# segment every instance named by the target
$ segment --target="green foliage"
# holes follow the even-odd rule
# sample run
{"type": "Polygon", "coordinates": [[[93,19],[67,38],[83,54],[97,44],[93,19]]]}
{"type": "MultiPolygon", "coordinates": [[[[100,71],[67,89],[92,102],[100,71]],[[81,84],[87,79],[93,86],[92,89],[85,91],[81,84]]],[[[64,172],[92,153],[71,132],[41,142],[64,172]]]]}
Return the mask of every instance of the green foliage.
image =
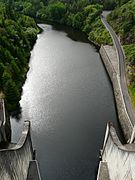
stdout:
{"type": "Polygon", "coordinates": [[[105,0],[104,3],[104,9],[108,10],[112,10],[117,6],[117,2],[114,0],[105,0]]]}
{"type": "Polygon", "coordinates": [[[130,44],[135,43],[135,35],[134,37],[135,29],[135,2],[134,0],[130,0],[130,1],[119,8],[117,8],[113,11],[112,12],[108,17],[108,20],[111,24],[115,30],[119,35],[121,39],[121,42],[124,44],[130,44]]]}
{"type": "Polygon", "coordinates": [[[6,100],[7,102],[8,110],[10,111],[14,111],[18,105],[20,100],[22,85],[24,83],[26,71],[28,70],[28,66],[27,64],[32,46],[36,39],[37,34],[39,31],[34,20],[31,18],[21,13],[18,13],[14,10],[16,9],[15,2],[10,0],[11,1],[8,1],[0,2],[0,91],[2,91],[5,95],[6,100]]]}
{"type": "Polygon", "coordinates": [[[73,27],[73,28],[81,30],[81,29],[83,26],[83,22],[85,18],[83,14],[79,12],[74,15],[74,14],[69,15],[67,19],[67,24],[73,27]]]}
{"type": "MultiPolygon", "coordinates": [[[[0,78],[1,80],[3,75],[4,69],[4,65],[1,61],[0,59],[0,78]]],[[[2,81],[0,81],[0,89],[2,89],[2,81]]]]}
{"type": "Polygon", "coordinates": [[[126,57],[126,62],[127,74],[129,85],[129,90],[133,104],[135,105],[135,2],[134,0],[130,0],[130,1],[120,7],[116,8],[108,17],[108,20],[111,24],[120,38],[121,42],[123,45],[126,57]]]}
{"type": "Polygon", "coordinates": [[[97,18],[96,21],[95,20],[93,24],[92,22],[92,29],[89,34],[89,40],[94,41],[92,42],[97,42],[95,43],[99,45],[104,44],[108,44],[112,45],[112,40],[109,33],[104,27],[104,26],[101,21],[100,18],[97,18]]]}
{"type": "MultiPolygon", "coordinates": [[[[93,4],[88,0],[70,0],[66,1],[62,0],[50,0],[46,1],[42,0],[23,0],[25,1],[17,0],[0,0],[0,63],[0,91],[2,90],[4,93],[8,104],[8,108],[11,112],[16,108],[20,99],[22,85],[25,79],[25,76],[28,69],[28,60],[30,55],[30,51],[36,39],[37,34],[39,31],[33,18],[45,21],[54,22],[62,24],[68,25],[74,28],[82,31],[86,33],[90,40],[100,45],[101,44],[111,43],[110,37],[108,33],[102,23],[99,17],[103,9],[103,6],[98,4],[93,4]]],[[[129,17],[132,21],[134,20],[132,14],[130,14],[129,17]]],[[[127,26],[125,26],[125,31],[127,30],[127,26]]]]}
{"type": "Polygon", "coordinates": [[[8,79],[4,85],[4,93],[6,97],[6,101],[8,102],[7,106],[8,104],[8,109],[13,110],[16,108],[16,104],[18,104],[20,99],[20,94],[16,84],[15,83],[12,79],[8,79]]]}
{"type": "Polygon", "coordinates": [[[61,22],[63,17],[64,16],[66,11],[66,7],[63,3],[59,2],[55,2],[57,3],[49,4],[46,9],[46,10],[45,14],[46,12],[46,19],[50,21],[57,22],[61,22]]]}
{"type": "Polygon", "coordinates": [[[129,93],[131,98],[132,103],[135,109],[135,86],[130,85],[128,88],[129,93]]]}
{"type": "Polygon", "coordinates": [[[112,10],[116,7],[120,7],[121,6],[130,0],[101,0],[103,1],[99,0],[92,0],[91,2],[94,4],[98,4],[96,3],[101,4],[103,5],[105,10],[112,10]]]}
{"type": "Polygon", "coordinates": [[[81,29],[83,25],[83,23],[84,17],[82,13],[78,12],[79,13],[75,14],[72,25],[73,27],[73,28],[77,29],[81,29]]]}
{"type": "Polygon", "coordinates": [[[135,91],[132,90],[135,90],[135,44],[130,44],[132,45],[125,45],[124,48],[125,53],[126,57],[127,72],[129,83],[130,91],[131,95],[133,98],[134,100],[135,98],[135,94],[132,92],[135,92],[135,91]]]}
{"type": "Polygon", "coordinates": [[[129,62],[131,66],[135,66],[135,44],[130,44],[132,45],[125,45],[124,48],[125,54],[127,58],[128,62],[128,64],[129,62]]]}
{"type": "Polygon", "coordinates": [[[78,12],[82,12],[85,7],[90,4],[89,0],[73,0],[68,8],[70,12],[76,14],[78,12]]]}
{"type": "MultiPolygon", "coordinates": [[[[18,10],[22,13],[39,19],[45,21],[54,22],[67,25],[84,32],[88,35],[90,40],[95,42],[95,43],[100,45],[102,43],[106,44],[107,43],[111,43],[110,37],[104,26],[102,24],[99,18],[98,18],[102,12],[103,8],[102,3],[97,0],[93,1],[85,0],[70,0],[66,1],[60,0],[48,0],[46,4],[45,1],[41,0],[35,1],[37,0],[25,0],[23,3],[19,0],[20,1],[15,1],[15,3],[14,8],[18,10]]],[[[29,39],[30,42],[32,37],[33,40],[33,37],[36,32],[31,27],[24,32],[26,39],[29,39]]],[[[18,21],[21,25],[28,24],[26,27],[33,25],[29,23],[29,17],[27,16],[21,19],[20,17],[18,21]]],[[[111,2],[113,1],[114,3],[114,0],[110,0],[106,2],[109,2],[112,6],[111,2]]]]}

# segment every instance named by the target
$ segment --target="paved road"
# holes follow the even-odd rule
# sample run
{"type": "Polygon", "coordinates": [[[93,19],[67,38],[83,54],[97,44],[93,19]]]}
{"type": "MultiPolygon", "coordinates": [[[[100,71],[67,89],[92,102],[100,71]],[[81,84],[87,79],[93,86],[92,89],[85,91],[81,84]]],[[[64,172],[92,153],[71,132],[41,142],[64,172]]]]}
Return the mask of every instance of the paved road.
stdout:
{"type": "Polygon", "coordinates": [[[128,91],[126,79],[125,72],[125,59],[124,55],[123,50],[116,34],[112,28],[107,22],[105,17],[102,15],[101,14],[101,19],[103,23],[110,33],[113,39],[114,44],[116,48],[117,54],[118,52],[119,63],[120,79],[121,88],[123,95],[123,96],[125,103],[126,109],[129,116],[131,122],[134,127],[135,121],[135,116],[133,108],[131,103],[130,98],[128,91]]]}

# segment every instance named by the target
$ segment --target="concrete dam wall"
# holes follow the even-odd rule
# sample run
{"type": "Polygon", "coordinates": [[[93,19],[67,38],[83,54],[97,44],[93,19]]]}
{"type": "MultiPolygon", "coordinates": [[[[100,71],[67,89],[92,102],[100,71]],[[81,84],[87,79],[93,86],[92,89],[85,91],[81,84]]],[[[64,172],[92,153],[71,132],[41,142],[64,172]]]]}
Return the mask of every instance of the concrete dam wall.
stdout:
{"type": "Polygon", "coordinates": [[[28,121],[27,120],[24,124],[22,135],[18,143],[16,144],[9,144],[8,148],[0,150],[0,180],[41,180],[40,174],[39,171],[38,164],[36,160],[33,160],[33,150],[31,138],[30,133],[30,122],[28,121]]]}
{"type": "Polygon", "coordinates": [[[12,146],[7,149],[0,150],[0,179],[3,180],[26,180],[28,171],[29,163],[33,158],[33,151],[31,139],[30,134],[30,124],[29,122],[25,122],[24,127],[21,138],[20,138],[19,142],[15,145],[13,144],[9,145],[9,146],[12,146]]]}
{"type": "Polygon", "coordinates": [[[105,168],[103,170],[103,165],[101,165],[101,168],[98,175],[98,180],[104,180],[106,179],[101,178],[106,175],[108,176],[108,178],[107,180],[135,180],[135,144],[130,144],[122,145],[117,135],[114,127],[110,124],[107,125],[107,126],[105,138],[103,148],[102,155],[102,159],[101,163],[106,163],[106,167],[108,171],[104,172],[105,168]]]}
{"type": "Polygon", "coordinates": [[[113,47],[105,46],[101,46],[100,51],[101,56],[106,69],[108,73],[112,83],[114,93],[117,109],[119,121],[124,134],[126,140],[128,141],[130,139],[133,129],[133,125],[132,125],[126,109],[125,104],[123,97],[122,90],[121,92],[119,69],[117,56],[115,50],[114,51],[113,47]],[[108,50],[111,49],[110,51],[108,50]],[[112,55],[111,53],[112,50],[112,55]]]}
{"type": "Polygon", "coordinates": [[[27,121],[24,122],[24,126],[20,140],[16,144],[14,143],[10,143],[10,138],[11,134],[10,123],[9,117],[6,114],[6,110],[5,106],[4,99],[0,99],[0,180],[41,180],[40,174],[39,171],[38,163],[35,159],[34,161],[33,152],[33,148],[31,138],[30,127],[30,123],[31,122],[27,121]]]}
{"type": "Polygon", "coordinates": [[[116,133],[115,129],[112,124],[108,124],[107,127],[104,142],[103,148],[101,152],[101,155],[102,159],[100,162],[98,171],[97,180],[135,180],[135,144],[133,143],[134,139],[134,135],[132,134],[133,130],[134,129],[127,112],[121,89],[120,80],[119,64],[116,52],[114,48],[115,47],[105,46],[101,46],[100,51],[101,56],[106,69],[108,73],[111,80],[115,98],[118,115],[119,121],[125,137],[128,143],[130,139],[131,140],[130,144],[128,144],[122,145],[116,133]],[[133,138],[131,138],[131,135],[133,135],[133,138]]]}

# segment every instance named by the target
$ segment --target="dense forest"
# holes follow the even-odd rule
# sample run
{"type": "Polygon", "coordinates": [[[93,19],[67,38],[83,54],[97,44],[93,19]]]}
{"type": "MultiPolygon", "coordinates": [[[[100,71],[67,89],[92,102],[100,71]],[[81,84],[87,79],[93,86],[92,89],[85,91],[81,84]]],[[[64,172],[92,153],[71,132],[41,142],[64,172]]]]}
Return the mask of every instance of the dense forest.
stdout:
{"type": "Polygon", "coordinates": [[[103,4],[99,1],[79,0],[63,0],[59,1],[55,0],[46,1],[40,0],[27,0],[23,1],[16,1],[14,4],[16,11],[34,18],[34,19],[39,20],[40,20],[51,23],[57,23],[67,25],[84,32],[89,36],[89,39],[97,44],[105,43],[111,43],[111,39],[108,32],[106,30],[102,24],[101,20],[100,19],[100,15],[102,12],[103,8],[103,4]]]}
{"type": "Polygon", "coordinates": [[[135,74],[134,69],[135,62],[134,58],[135,54],[135,17],[134,13],[135,8],[135,4],[134,0],[103,0],[105,1],[97,0],[22,0],[0,0],[0,92],[4,92],[3,93],[6,99],[9,111],[13,111],[17,108],[21,96],[22,88],[28,68],[28,63],[30,55],[30,51],[36,39],[39,30],[35,22],[43,21],[44,22],[63,24],[63,25],[70,26],[83,32],[87,35],[89,40],[100,46],[102,44],[112,44],[111,38],[108,32],[103,25],[100,19],[100,15],[104,9],[114,9],[110,15],[108,16],[108,20],[114,28],[119,35],[125,50],[127,58],[128,70],[130,86],[129,85],[130,92],[134,92],[135,82],[134,78],[135,74]]]}
{"type": "Polygon", "coordinates": [[[120,39],[125,51],[126,59],[127,74],[128,80],[129,91],[131,95],[134,106],[135,106],[135,2],[134,0],[130,0],[130,1],[123,5],[119,8],[117,8],[114,10],[112,12],[108,17],[108,20],[109,22],[113,27],[120,38],[120,39]]]}
{"type": "MultiPolygon", "coordinates": [[[[49,21],[51,23],[58,23],[67,25],[71,26],[76,29],[84,31],[90,38],[91,40],[96,42],[99,44],[100,41],[103,41],[106,36],[107,32],[104,28],[100,20],[99,16],[102,12],[103,6],[96,4],[92,4],[87,0],[83,0],[63,1],[53,1],[31,0],[20,1],[8,0],[0,0],[0,96],[4,95],[7,103],[7,107],[10,112],[12,112],[17,109],[21,95],[22,91],[22,86],[25,80],[28,69],[28,63],[30,55],[30,51],[36,39],[37,34],[39,31],[35,22],[35,20],[49,21]],[[101,37],[98,31],[94,31],[94,28],[100,26],[103,32],[101,37]],[[89,33],[91,33],[90,37],[89,33]]],[[[109,38],[106,38],[107,44],[109,38]]]]}
{"type": "Polygon", "coordinates": [[[24,83],[27,70],[28,70],[28,62],[30,54],[30,51],[36,39],[36,36],[39,31],[34,20],[30,17],[22,14],[16,13],[13,6],[12,1],[2,2],[1,0],[0,5],[0,97],[3,93],[5,97],[7,102],[7,107],[10,112],[12,112],[18,107],[20,98],[21,97],[22,85],[24,83]]]}

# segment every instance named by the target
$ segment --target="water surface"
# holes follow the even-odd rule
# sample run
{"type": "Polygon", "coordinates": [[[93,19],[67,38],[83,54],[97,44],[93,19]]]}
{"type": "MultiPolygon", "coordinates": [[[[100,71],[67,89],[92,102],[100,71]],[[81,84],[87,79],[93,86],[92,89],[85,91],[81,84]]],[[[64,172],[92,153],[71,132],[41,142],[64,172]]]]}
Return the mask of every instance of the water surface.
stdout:
{"type": "Polygon", "coordinates": [[[29,65],[30,67],[25,84],[24,83],[22,98],[20,102],[22,109],[22,119],[18,122],[12,119],[12,125],[14,129],[13,138],[15,141],[18,137],[22,128],[23,120],[31,120],[33,144],[37,151],[37,158],[40,164],[41,175],[43,180],[94,180],[99,160],[99,151],[102,146],[105,130],[106,123],[109,121],[116,122],[116,115],[112,89],[98,52],[93,46],[89,44],[85,37],[79,32],[67,29],[53,27],[42,23],[43,32],[39,34],[35,45],[32,51],[29,65]]]}

